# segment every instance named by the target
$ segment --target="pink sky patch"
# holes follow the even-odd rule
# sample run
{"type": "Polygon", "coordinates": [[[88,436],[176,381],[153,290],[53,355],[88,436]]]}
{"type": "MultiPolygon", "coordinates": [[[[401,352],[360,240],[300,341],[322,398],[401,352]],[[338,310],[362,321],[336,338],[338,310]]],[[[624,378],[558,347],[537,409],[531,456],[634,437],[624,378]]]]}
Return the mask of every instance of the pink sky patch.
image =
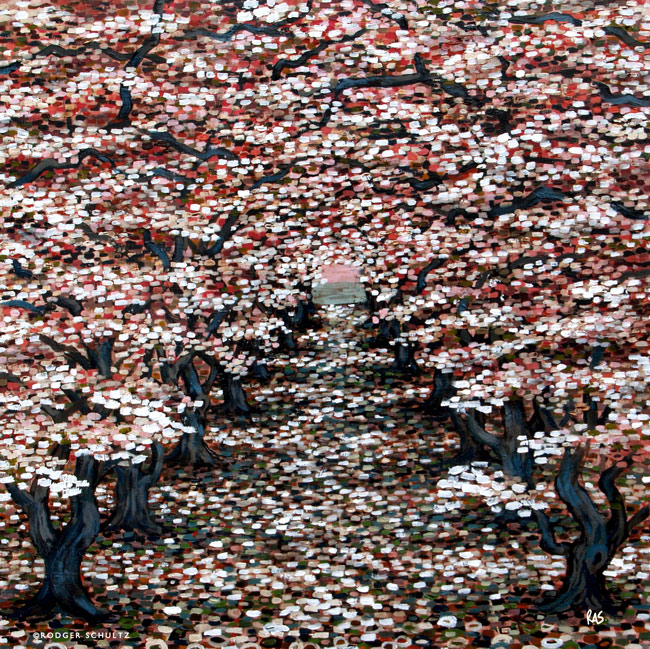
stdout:
{"type": "Polygon", "coordinates": [[[332,265],[327,265],[322,267],[322,277],[327,280],[328,283],[359,282],[359,273],[358,268],[352,266],[339,264],[332,265]]]}

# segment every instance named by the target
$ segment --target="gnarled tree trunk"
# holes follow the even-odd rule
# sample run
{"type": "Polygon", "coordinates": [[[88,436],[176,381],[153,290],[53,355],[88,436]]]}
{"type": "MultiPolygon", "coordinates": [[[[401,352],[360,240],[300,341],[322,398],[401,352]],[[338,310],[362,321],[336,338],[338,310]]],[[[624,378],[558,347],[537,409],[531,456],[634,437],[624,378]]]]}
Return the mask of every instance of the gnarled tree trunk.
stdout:
{"type": "Polygon", "coordinates": [[[477,442],[487,445],[499,459],[505,474],[512,477],[520,477],[530,486],[532,486],[532,472],[533,464],[531,451],[523,446],[528,437],[523,403],[519,400],[507,401],[502,410],[504,434],[500,437],[487,432],[477,421],[474,413],[468,413],[468,426],[471,434],[477,442]]]}
{"type": "Polygon", "coordinates": [[[216,454],[208,448],[204,440],[207,414],[210,403],[209,393],[220,372],[219,366],[215,359],[206,354],[200,352],[186,355],[180,359],[172,366],[167,368],[165,374],[165,380],[178,386],[178,379],[182,379],[185,393],[195,401],[202,401],[203,405],[198,408],[193,408],[185,410],[185,421],[193,428],[193,432],[183,432],[180,440],[171,452],[165,458],[168,462],[188,466],[198,467],[203,466],[212,467],[216,465],[216,454]],[[210,372],[208,378],[202,383],[193,361],[195,354],[210,366],[210,372]]]}
{"type": "Polygon", "coordinates": [[[161,474],[163,466],[163,449],[161,443],[155,442],[152,447],[151,463],[147,470],[143,470],[143,464],[134,464],[128,460],[123,464],[117,464],[114,468],[116,479],[114,495],[115,504],[105,528],[109,530],[140,531],[146,534],[157,535],[161,533],[162,529],[152,518],[149,506],[149,490],[158,480],[161,474]]]}
{"type": "Polygon", "coordinates": [[[69,615],[82,618],[92,623],[107,617],[108,613],[93,604],[81,580],[81,564],[83,557],[98,535],[100,527],[100,517],[95,496],[95,489],[101,478],[100,465],[90,454],[77,456],[75,470],[76,479],[89,482],[89,486],[80,487],[81,493],[71,496],[71,514],[68,522],[61,530],[53,530],[48,504],[49,488],[32,484],[29,494],[13,485],[8,487],[11,496],[29,517],[30,535],[37,550],[44,560],[45,568],[45,578],[36,596],[14,612],[14,616],[20,618],[36,617],[43,618],[49,617],[57,606],[69,615]]]}
{"type": "Polygon", "coordinates": [[[561,587],[556,596],[541,605],[539,610],[556,613],[572,610],[576,611],[590,609],[595,612],[601,611],[610,615],[616,613],[616,607],[607,589],[604,572],[618,550],[628,537],[633,528],[648,517],[650,510],[646,505],[628,520],[623,496],[615,486],[615,480],[632,461],[629,456],[623,461],[625,466],[614,464],[602,473],[598,484],[599,488],[607,497],[611,512],[610,519],[606,522],[584,488],[579,482],[579,476],[587,446],[578,446],[574,451],[566,448],[555,482],[557,492],[580,527],[580,536],[571,543],[557,543],[547,515],[540,511],[536,511],[537,522],[541,533],[541,547],[547,552],[567,557],[567,571],[561,587]]]}

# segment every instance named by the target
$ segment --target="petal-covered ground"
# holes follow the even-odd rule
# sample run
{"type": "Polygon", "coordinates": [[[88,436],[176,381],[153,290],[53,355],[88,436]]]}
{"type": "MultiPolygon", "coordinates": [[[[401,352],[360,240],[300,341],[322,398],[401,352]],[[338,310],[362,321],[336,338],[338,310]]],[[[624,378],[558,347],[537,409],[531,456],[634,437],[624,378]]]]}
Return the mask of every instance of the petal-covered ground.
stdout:
{"type": "MultiPolygon", "coordinates": [[[[379,377],[390,366],[389,352],[368,354],[360,326],[367,312],[351,307],[321,307],[323,329],[300,338],[301,356],[277,360],[273,381],[254,391],[259,410],[249,421],[226,423],[209,437],[224,459],[223,469],[202,473],[166,472],[152,499],[154,513],[166,528],[155,542],[130,533],[103,536],[83,563],[83,575],[94,596],[117,613],[114,623],[104,628],[129,632],[128,647],[159,637],[172,646],[238,646],[253,642],[279,647],[300,641],[318,646],[375,646],[386,641],[411,646],[565,646],[578,639],[588,645],[613,640],[609,646],[641,647],[648,639],[648,534],[638,535],[608,572],[612,588],[631,603],[624,624],[609,622],[592,628],[583,616],[547,616],[536,611],[536,601],[555,584],[565,567],[541,550],[535,525],[501,519],[487,505],[485,497],[467,487],[471,480],[453,485],[456,470],[440,471],[440,461],[454,453],[456,442],[450,430],[430,422],[413,405],[414,398],[425,396],[429,387],[421,382],[379,377]]],[[[42,577],[42,562],[34,557],[23,525],[14,516],[6,518],[2,576],[5,603],[35,588],[42,577]]],[[[32,631],[47,633],[58,629],[86,633],[87,627],[64,616],[58,623],[4,623],[6,641],[23,646],[32,631]]],[[[629,474],[621,488],[632,504],[645,492],[639,474],[629,474]]],[[[103,511],[111,507],[111,499],[105,488],[99,495],[103,511]]]]}

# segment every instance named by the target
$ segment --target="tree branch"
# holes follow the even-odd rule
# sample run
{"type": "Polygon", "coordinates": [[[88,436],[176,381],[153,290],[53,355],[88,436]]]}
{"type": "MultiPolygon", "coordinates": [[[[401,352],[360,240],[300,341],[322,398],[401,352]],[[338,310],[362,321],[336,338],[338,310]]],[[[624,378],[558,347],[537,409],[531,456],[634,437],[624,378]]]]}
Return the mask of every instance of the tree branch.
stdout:
{"type": "Polygon", "coordinates": [[[650,507],[645,506],[638,511],[632,516],[628,520],[628,531],[630,532],[638,525],[646,519],[647,519],[650,514],[650,507]]]}
{"type": "Polygon", "coordinates": [[[543,511],[535,509],[534,513],[541,536],[540,543],[541,548],[548,553],[553,555],[568,556],[569,552],[569,545],[565,543],[560,543],[556,541],[548,516],[543,511]]]}
{"type": "Polygon", "coordinates": [[[600,538],[605,532],[605,523],[593,502],[585,490],[578,482],[579,474],[588,445],[578,445],[574,451],[566,447],[555,482],[557,493],[581,528],[589,544],[600,543],[606,540],[600,538]]]}
{"type": "Polygon", "coordinates": [[[151,462],[147,472],[142,479],[144,485],[147,489],[157,482],[162,472],[164,455],[163,448],[161,444],[157,441],[153,443],[151,450],[151,462]]]}
{"type": "Polygon", "coordinates": [[[621,462],[626,464],[622,467],[620,463],[615,463],[601,473],[598,483],[598,487],[607,498],[610,508],[611,513],[607,525],[608,546],[611,554],[613,555],[623,542],[627,539],[629,532],[624,498],[616,486],[615,482],[622,472],[632,464],[631,456],[627,456],[621,462]]]}
{"type": "Polygon", "coordinates": [[[495,450],[498,450],[502,442],[501,438],[489,433],[481,426],[480,426],[472,412],[468,412],[467,418],[471,435],[478,441],[486,444],[495,450]]]}

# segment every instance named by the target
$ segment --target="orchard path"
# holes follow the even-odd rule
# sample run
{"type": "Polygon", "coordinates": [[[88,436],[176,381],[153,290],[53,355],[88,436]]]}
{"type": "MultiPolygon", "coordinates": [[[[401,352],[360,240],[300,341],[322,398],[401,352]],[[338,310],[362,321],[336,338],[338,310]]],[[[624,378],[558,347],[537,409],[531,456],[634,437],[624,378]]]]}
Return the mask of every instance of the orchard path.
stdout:
{"type": "MultiPolygon", "coordinates": [[[[383,638],[437,634],[436,620],[467,599],[465,577],[468,567],[459,554],[497,535],[485,526],[483,507],[449,511],[432,496],[436,482],[431,469],[450,443],[443,430],[434,430],[415,408],[411,383],[379,374],[391,364],[390,352],[362,348],[371,333],[359,326],[368,316],[361,307],[320,307],[322,328],[299,337],[300,353],[279,359],[272,365],[272,380],[265,386],[248,392],[251,403],[256,397],[259,410],[251,420],[221,431],[221,452],[231,456],[228,470],[209,473],[202,489],[206,502],[188,517],[182,504],[189,486],[182,483],[166,498],[178,501],[175,506],[181,542],[203,547],[224,572],[204,576],[220,592],[218,596],[201,595],[212,615],[220,614],[222,624],[236,610],[262,610],[262,615],[250,622],[281,623],[303,638],[315,632],[372,642],[372,633],[383,638]]],[[[470,584],[474,592],[499,590],[498,582],[492,585],[470,584]]],[[[484,594],[474,611],[488,622],[484,594]]]]}

